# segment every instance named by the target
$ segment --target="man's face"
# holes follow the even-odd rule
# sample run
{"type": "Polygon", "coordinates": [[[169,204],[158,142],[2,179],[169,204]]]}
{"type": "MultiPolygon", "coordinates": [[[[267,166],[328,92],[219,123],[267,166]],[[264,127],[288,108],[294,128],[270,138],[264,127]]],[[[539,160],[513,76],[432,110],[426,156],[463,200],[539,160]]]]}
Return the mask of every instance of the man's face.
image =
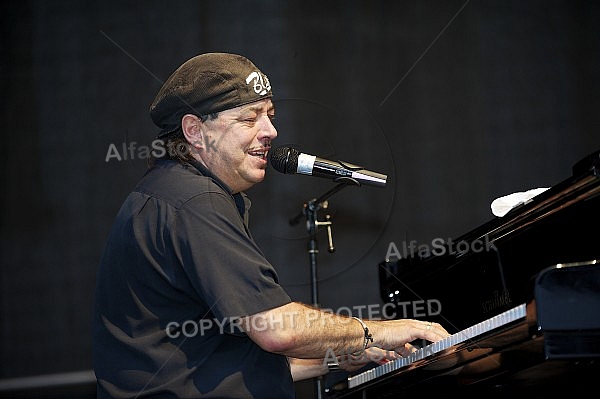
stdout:
{"type": "Polygon", "coordinates": [[[276,138],[277,132],[272,123],[275,111],[274,107],[270,99],[265,99],[256,102],[220,112],[218,118],[203,122],[203,128],[204,142],[210,144],[201,152],[200,157],[209,170],[218,177],[236,193],[247,189],[264,179],[267,162],[267,155],[272,140],[276,138]]]}

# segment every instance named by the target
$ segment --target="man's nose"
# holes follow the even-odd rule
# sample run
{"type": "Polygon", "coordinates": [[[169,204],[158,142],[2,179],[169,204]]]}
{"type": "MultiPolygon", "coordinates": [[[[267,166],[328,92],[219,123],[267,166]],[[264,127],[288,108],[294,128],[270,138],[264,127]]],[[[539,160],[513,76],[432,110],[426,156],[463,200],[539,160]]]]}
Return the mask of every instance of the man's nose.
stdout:
{"type": "Polygon", "coordinates": [[[261,117],[260,137],[258,138],[268,138],[272,139],[276,138],[278,133],[271,120],[269,117],[263,117],[262,119],[261,117]]]}

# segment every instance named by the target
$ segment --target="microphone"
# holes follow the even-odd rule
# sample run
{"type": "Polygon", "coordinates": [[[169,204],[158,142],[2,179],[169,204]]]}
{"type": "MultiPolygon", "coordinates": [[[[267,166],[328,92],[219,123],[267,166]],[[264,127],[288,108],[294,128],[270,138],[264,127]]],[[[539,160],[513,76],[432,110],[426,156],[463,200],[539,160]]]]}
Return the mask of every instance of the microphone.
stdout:
{"type": "Polygon", "coordinates": [[[333,161],[300,152],[296,149],[291,147],[278,147],[270,152],[270,161],[275,170],[285,174],[303,174],[332,179],[349,178],[353,179],[360,184],[381,187],[385,187],[387,178],[386,175],[364,169],[360,166],[341,161],[333,161]]]}

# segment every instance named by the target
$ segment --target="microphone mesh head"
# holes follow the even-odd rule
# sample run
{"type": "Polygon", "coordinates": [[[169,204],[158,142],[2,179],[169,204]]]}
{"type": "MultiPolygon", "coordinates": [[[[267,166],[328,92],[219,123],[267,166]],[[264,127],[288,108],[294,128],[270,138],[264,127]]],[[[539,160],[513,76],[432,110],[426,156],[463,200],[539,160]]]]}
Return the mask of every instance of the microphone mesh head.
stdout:
{"type": "Polygon", "coordinates": [[[274,169],[282,173],[287,174],[292,174],[296,173],[298,164],[298,159],[300,152],[294,148],[288,147],[278,147],[270,151],[270,162],[274,169]]]}

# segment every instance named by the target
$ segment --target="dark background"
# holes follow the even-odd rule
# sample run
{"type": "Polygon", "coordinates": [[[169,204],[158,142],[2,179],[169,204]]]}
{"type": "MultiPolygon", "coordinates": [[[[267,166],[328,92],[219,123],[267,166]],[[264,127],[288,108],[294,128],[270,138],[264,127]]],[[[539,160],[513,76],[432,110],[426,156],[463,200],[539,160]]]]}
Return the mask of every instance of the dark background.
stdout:
{"type": "MultiPolygon", "coordinates": [[[[572,164],[600,147],[599,120],[600,3],[582,1],[251,1],[105,1],[101,2],[51,1],[2,2],[0,83],[3,141],[0,150],[2,189],[0,215],[0,381],[38,375],[91,370],[90,324],[96,268],[110,225],[123,199],[145,170],[144,158],[105,161],[111,143],[123,154],[123,143],[148,146],[157,132],[148,115],[148,107],[163,81],[184,61],[199,53],[217,51],[240,53],[253,60],[269,77],[275,91],[277,145],[289,144],[324,158],[345,160],[388,175],[386,188],[348,187],[331,197],[328,211],[332,216],[335,253],[328,253],[326,232],[319,233],[318,275],[319,305],[334,309],[380,303],[378,269],[390,244],[413,240],[422,243],[459,236],[493,218],[489,207],[493,199],[514,192],[553,185],[570,176],[572,164]]],[[[308,240],[304,223],[291,227],[287,221],[301,211],[303,203],[324,193],[334,185],[328,180],[296,175],[283,175],[270,169],[266,181],[248,191],[253,201],[251,227],[259,244],[279,271],[281,281],[295,301],[311,302],[308,240]]]]}

